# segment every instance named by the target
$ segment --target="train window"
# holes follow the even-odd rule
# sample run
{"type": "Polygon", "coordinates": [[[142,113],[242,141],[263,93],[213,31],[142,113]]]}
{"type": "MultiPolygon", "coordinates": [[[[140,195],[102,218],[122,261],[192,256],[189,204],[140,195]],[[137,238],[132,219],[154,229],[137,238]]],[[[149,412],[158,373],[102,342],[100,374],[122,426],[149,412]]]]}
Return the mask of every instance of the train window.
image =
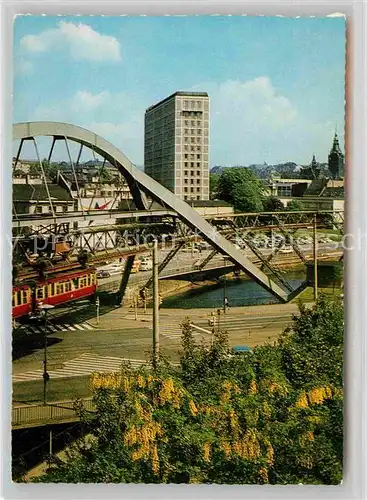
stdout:
{"type": "Polygon", "coordinates": [[[41,288],[37,288],[36,293],[36,298],[39,299],[44,299],[45,297],[45,287],[39,287],[41,288]]]}
{"type": "Polygon", "coordinates": [[[83,288],[87,286],[87,284],[86,277],[82,277],[80,278],[79,279],[79,288],[83,288]]]}
{"type": "Polygon", "coordinates": [[[65,283],[65,292],[67,292],[71,291],[71,283],[72,282],[68,281],[66,282],[65,283]]]}
{"type": "Polygon", "coordinates": [[[27,290],[22,290],[22,299],[21,303],[24,304],[26,304],[28,301],[28,297],[27,290]]]}
{"type": "Polygon", "coordinates": [[[17,294],[17,292],[14,292],[12,298],[12,307],[14,307],[18,305],[17,294]]]}
{"type": "Polygon", "coordinates": [[[55,294],[55,285],[56,284],[52,283],[50,285],[49,283],[48,290],[48,295],[50,296],[54,296],[55,294]]]}
{"type": "Polygon", "coordinates": [[[60,294],[64,293],[64,285],[66,284],[62,283],[56,283],[56,293],[57,295],[60,294]]]}

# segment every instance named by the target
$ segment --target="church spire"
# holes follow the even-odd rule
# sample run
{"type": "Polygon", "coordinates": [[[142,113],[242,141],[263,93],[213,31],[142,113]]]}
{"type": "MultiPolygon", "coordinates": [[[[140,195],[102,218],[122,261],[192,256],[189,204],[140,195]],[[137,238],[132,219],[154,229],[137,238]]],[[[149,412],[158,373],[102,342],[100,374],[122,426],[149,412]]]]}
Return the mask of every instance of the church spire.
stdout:
{"type": "Polygon", "coordinates": [[[344,156],[341,151],[337,134],[335,131],[332,147],[329,154],[328,160],[328,164],[329,170],[333,179],[338,179],[342,177],[344,172],[344,156]]]}
{"type": "Polygon", "coordinates": [[[331,152],[335,152],[339,154],[342,154],[340,148],[338,139],[337,132],[335,132],[331,152]]]}

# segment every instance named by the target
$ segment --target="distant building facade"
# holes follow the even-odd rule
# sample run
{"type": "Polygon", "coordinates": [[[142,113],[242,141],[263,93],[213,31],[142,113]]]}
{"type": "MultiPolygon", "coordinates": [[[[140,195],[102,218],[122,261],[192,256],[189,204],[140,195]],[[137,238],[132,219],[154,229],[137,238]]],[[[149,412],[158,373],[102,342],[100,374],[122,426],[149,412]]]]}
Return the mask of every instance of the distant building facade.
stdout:
{"type": "Polygon", "coordinates": [[[145,120],[144,169],[147,174],[184,200],[209,200],[209,97],[207,93],[199,92],[177,92],[145,110],[145,120]]]}

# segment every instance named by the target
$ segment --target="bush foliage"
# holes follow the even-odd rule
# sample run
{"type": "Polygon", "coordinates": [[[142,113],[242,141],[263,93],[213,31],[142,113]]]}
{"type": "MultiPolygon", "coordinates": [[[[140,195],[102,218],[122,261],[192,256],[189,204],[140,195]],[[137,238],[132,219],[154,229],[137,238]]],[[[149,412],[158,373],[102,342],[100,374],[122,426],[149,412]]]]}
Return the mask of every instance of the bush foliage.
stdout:
{"type": "Polygon", "coordinates": [[[300,308],[300,314],[294,317],[292,326],[285,331],[276,343],[256,347],[251,351],[235,354],[230,350],[226,333],[217,333],[211,345],[197,344],[194,339],[188,322],[183,325],[181,359],[178,367],[162,359],[155,373],[146,368],[133,369],[126,364],[118,374],[93,374],[91,381],[94,391],[95,414],[87,414],[81,401],[77,403],[81,417],[88,429],[88,439],[81,441],[70,450],[65,461],[58,460],[38,482],[101,482],[271,484],[304,483],[313,484],[339,484],[342,478],[343,429],[343,309],[339,299],[331,300],[321,297],[312,309],[300,308]]]}

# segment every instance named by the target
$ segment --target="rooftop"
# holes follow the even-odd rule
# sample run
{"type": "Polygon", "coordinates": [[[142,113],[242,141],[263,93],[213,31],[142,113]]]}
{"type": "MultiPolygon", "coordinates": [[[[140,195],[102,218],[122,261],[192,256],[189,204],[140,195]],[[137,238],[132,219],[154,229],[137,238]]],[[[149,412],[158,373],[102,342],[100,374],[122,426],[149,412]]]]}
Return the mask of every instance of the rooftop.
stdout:
{"type": "Polygon", "coordinates": [[[194,92],[178,91],[174,93],[155,104],[147,108],[146,112],[147,112],[157,107],[171,99],[177,96],[202,97],[209,97],[207,93],[205,92],[194,92]]]}
{"type": "MultiPolygon", "coordinates": [[[[16,202],[33,200],[46,201],[48,200],[48,194],[46,188],[44,184],[40,185],[34,184],[13,184],[13,200],[16,202]]],[[[71,201],[72,199],[71,195],[67,190],[57,184],[48,184],[48,187],[51,198],[56,199],[62,201],[71,201]]]]}

